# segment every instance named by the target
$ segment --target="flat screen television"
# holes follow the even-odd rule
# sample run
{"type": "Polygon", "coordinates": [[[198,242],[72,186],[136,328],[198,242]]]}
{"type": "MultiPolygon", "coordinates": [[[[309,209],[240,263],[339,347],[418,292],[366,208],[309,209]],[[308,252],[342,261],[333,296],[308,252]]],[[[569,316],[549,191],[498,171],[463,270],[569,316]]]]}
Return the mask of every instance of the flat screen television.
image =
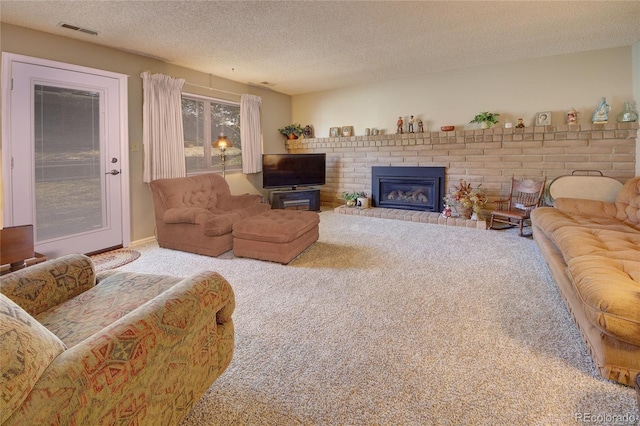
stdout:
{"type": "Polygon", "coordinates": [[[322,153],[312,154],[263,154],[263,188],[282,188],[289,187],[293,189],[299,186],[311,186],[324,185],[326,178],[326,154],[322,153]]]}

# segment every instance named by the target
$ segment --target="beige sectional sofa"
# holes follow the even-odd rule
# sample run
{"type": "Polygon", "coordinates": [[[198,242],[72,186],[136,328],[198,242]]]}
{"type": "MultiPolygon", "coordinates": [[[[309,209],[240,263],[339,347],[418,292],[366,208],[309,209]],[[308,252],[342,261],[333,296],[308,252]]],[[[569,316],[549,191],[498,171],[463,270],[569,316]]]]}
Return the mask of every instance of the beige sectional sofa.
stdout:
{"type": "Polygon", "coordinates": [[[176,425],[227,367],[233,355],[234,331],[231,316],[235,306],[233,290],[225,279],[215,272],[202,272],[187,278],[109,271],[95,274],[91,259],[82,255],[69,255],[3,276],[0,280],[0,425],[176,425]]]}
{"type": "Polygon", "coordinates": [[[534,237],[548,265],[562,295],[584,339],[592,357],[602,377],[631,386],[636,375],[640,373],[640,176],[626,182],[614,202],[564,198],[557,199],[554,207],[540,207],[532,212],[531,217],[534,237]]]}

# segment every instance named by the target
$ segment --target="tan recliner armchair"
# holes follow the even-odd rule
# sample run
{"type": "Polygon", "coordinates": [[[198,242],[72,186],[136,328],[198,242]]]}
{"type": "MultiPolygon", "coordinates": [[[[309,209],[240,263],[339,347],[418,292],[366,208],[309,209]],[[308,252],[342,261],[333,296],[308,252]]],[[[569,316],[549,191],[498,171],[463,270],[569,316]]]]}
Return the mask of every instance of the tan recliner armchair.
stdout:
{"type": "Polygon", "coordinates": [[[158,245],[162,247],[211,256],[217,256],[232,249],[233,245],[232,226],[238,221],[261,213],[270,209],[269,205],[261,202],[261,196],[248,194],[240,195],[231,195],[227,182],[220,175],[211,173],[190,177],[153,180],[150,184],[154,203],[158,245]]]}

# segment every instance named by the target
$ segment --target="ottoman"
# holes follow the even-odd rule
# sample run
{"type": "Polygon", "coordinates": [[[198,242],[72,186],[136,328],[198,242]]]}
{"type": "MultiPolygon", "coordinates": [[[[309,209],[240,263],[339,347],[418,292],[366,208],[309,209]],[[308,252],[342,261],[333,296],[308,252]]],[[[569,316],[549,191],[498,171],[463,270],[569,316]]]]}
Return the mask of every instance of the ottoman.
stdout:
{"type": "Polygon", "coordinates": [[[318,239],[319,235],[319,217],[318,213],[310,211],[274,209],[237,222],[233,226],[233,252],[235,256],[270,261],[287,264],[318,239]]]}

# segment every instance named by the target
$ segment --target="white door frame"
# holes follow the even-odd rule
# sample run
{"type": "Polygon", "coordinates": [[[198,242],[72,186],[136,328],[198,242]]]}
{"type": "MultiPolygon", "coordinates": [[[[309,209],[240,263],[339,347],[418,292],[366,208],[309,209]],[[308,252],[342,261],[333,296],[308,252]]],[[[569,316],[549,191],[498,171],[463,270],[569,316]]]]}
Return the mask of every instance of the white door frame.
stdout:
{"type": "Polygon", "coordinates": [[[128,75],[91,68],[17,54],[2,52],[2,164],[1,162],[3,184],[0,190],[3,191],[1,199],[3,217],[0,226],[13,226],[14,222],[12,207],[6,202],[12,198],[7,196],[11,193],[13,186],[11,168],[12,170],[11,123],[11,89],[12,85],[11,72],[13,62],[19,62],[108,77],[118,80],[120,105],[119,112],[120,165],[122,172],[120,176],[121,188],[121,198],[122,243],[125,248],[131,244],[129,169],[128,97],[128,75]]]}

